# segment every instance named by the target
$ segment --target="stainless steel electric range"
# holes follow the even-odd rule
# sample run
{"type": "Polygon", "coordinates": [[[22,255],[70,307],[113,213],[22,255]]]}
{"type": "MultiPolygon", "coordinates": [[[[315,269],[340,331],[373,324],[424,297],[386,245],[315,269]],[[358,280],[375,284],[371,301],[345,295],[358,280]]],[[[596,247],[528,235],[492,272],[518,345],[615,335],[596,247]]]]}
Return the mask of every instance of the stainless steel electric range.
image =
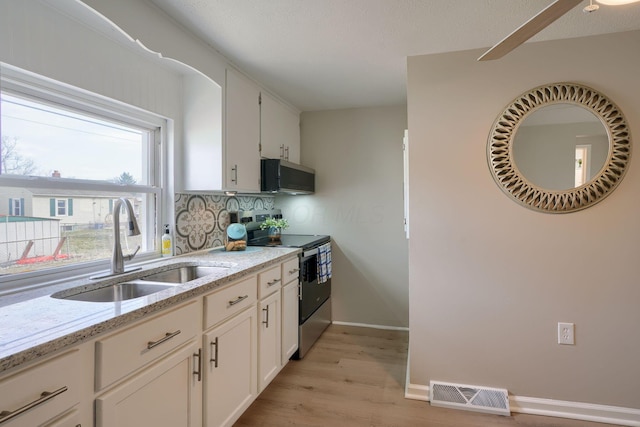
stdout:
{"type": "Polygon", "coordinates": [[[260,230],[260,225],[266,218],[283,218],[279,209],[265,211],[246,211],[230,212],[231,223],[243,223],[247,229],[247,245],[252,246],[268,246],[301,248],[303,250],[299,257],[299,347],[293,358],[299,359],[303,357],[323,332],[331,323],[331,279],[319,284],[318,277],[318,247],[330,242],[330,236],[322,235],[282,234],[279,241],[270,241],[267,230],[260,230]]]}

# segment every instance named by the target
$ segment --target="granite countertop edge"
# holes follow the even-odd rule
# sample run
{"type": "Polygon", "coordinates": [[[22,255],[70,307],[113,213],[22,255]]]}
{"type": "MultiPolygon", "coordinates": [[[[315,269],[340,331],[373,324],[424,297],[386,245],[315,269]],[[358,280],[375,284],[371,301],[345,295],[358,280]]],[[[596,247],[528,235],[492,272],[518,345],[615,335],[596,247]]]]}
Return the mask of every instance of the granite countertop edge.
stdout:
{"type": "MultiPolygon", "coordinates": [[[[55,299],[47,295],[0,308],[0,322],[3,326],[0,332],[0,375],[40,358],[57,352],[73,345],[77,345],[103,334],[134,322],[146,316],[179,304],[216,289],[221,289],[243,277],[280,262],[300,252],[299,248],[264,248],[260,251],[226,256],[210,250],[164,259],[145,265],[143,272],[159,272],[184,263],[203,263],[233,264],[226,274],[220,274],[191,281],[151,295],[117,303],[97,303],[55,299]],[[25,327],[25,322],[39,320],[38,316],[43,318],[41,322],[44,326],[35,325],[35,332],[32,323],[25,327]],[[72,308],[83,309],[76,318],[69,314],[72,308]],[[62,310],[51,315],[51,319],[46,319],[48,312],[46,308],[62,310]],[[47,329],[46,324],[48,320],[53,326],[47,329]],[[114,310],[116,304],[120,311],[114,310]],[[57,313],[60,319],[54,319],[57,313]],[[95,313],[90,312],[95,308],[95,313]]],[[[87,279],[68,281],[68,288],[96,285],[87,279]]],[[[138,276],[142,273],[138,271],[124,277],[112,278],[99,282],[103,284],[126,280],[131,276],[138,276]]],[[[58,293],[70,292],[63,290],[58,293]]]]}

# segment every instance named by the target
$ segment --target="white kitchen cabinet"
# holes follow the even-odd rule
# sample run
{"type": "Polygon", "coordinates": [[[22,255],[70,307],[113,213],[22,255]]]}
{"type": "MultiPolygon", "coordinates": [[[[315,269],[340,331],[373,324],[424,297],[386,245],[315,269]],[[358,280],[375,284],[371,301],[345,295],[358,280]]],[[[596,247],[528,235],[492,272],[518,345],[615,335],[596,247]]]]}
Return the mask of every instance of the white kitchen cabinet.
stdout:
{"type": "MultiPolygon", "coordinates": [[[[79,403],[81,399],[81,378],[88,373],[82,371],[82,366],[79,350],[75,349],[38,364],[19,373],[10,376],[0,381],[0,424],[4,427],[55,425],[60,416],[79,403]]],[[[57,424],[66,426],[70,424],[57,424]]]]}
{"type": "Polygon", "coordinates": [[[261,156],[265,158],[280,159],[295,163],[300,163],[300,135],[299,114],[288,107],[269,94],[263,91],[261,94],[260,117],[260,126],[261,156]]]}
{"type": "Polygon", "coordinates": [[[143,426],[166,427],[198,427],[202,425],[201,411],[202,407],[202,358],[201,349],[197,341],[192,341],[179,349],[170,353],[155,363],[129,378],[97,398],[95,404],[96,427],[136,427],[143,426]]]}
{"type": "Polygon", "coordinates": [[[186,342],[199,336],[201,329],[199,323],[200,315],[199,304],[194,300],[187,304],[166,311],[150,320],[139,323],[98,340],[96,344],[96,389],[100,390],[123,378],[143,366],[161,357],[186,342]]]}
{"type": "Polygon", "coordinates": [[[258,298],[262,299],[263,298],[271,294],[280,290],[282,284],[282,280],[281,265],[277,265],[277,266],[264,270],[258,274],[258,298]]]}
{"type": "Polygon", "coordinates": [[[298,280],[297,279],[285,285],[282,289],[282,335],[281,362],[282,366],[286,365],[298,348],[298,336],[299,288],[298,280]]]}
{"type": "Polygon", "coordinates": [[[298,330],[299,306],[299,259],[296,257],[281,263],[281,272],[283,284],[282,293],[282,366],[286,365],[293,354],[297,351],[299,342],[298,330]]]}
{"type": "Polygon", "coordinates": [[[208,329],[216,325],[226,318],[229,318],[251,306],[255,307],[257,296],[256,288],[257,286],[257,275],[252,275],[224,289],[216,291],[204,297],[204,330],[208,329]]]}
{"type": "Polygon", "coordinates": [[[227,69],[224,96],[220,86],[203,76],[195,74],[184,77],[184,117],[183,190],[188,191],[219,191],[226,190],[244,192],[260,192],[260,154],[259,150],[260,136],[260,107],[259,103],[260,91],[259,87],[233,69],[227,69]]]}
{"type": "Polygon", "coordinates": [[[205,361],[204,396],[204,418],[206,427],[224,427],[231,426],[236,421],[255,399],[257,395],[256,313],[254,299],[254,305],[232,318],[222,323],[204,335],[204,346],[206,353],[205,361]]]}
{"type": "Polygon", "coordinates": [[[281,293],[278,291],[260,301],[258,309],[258,392],[262,392],[278,373],[282,367],[281,358],[281,293]]]}
{"type": "Polygon", "coordinates": [[[227,69],[226,76],[225,119],[225,152],[226,164],[225,173],[226,189],[249,192],[260,192],[260,155],[259,151],[260,135],[260,108],[259,103],[260,91],[259,87],[236,71],[232,69],[227,69]]]}

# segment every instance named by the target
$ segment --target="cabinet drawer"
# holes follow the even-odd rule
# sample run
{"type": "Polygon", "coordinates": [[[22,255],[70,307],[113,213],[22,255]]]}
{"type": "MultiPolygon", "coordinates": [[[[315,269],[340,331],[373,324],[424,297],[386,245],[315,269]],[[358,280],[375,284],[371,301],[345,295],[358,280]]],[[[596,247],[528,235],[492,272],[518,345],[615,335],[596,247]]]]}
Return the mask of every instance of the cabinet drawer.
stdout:
{"type": "Polygon", "coordinates": [[[189,304],[160,315],[151,320],[141,323],[96,342],[96,389],[100,390],[172,350],[196,336],[200,331],[199,311],[197,301],[195,300],[189,304]]]}
{"type": "Polygon", "coordinates": [[[0,404],[0,412],[8,411],[10,414],[0,415],[0,423],[3,427],[32,426],[41,425],[49,420],[53,419],[80,402],[79,379],[85,374],[78,371],[82,365],[78,349],[70,352],[47,361],[0,381],[0,396],[2,396],[0,404]]]}
{"type": "Polygon", "coordinates": [[[282,283],[281,266],[279,265],[258,274],[258,293],[258,297],[261,299],[267,296],[280,289],[282,283]]]}
{"type": "Polygon", "coordinates": [[[254,304],[256,300],[257,290],[257,276],[252,276],[220,291],[205,296],[204,301],[205,312],[204,319],[204,330],[208,328],[254,304]]]}
{"type": "Polygon", "coordinates": [[[282,263],[282,281],[283,285],[288,283],[294,280],[297,280],[299,276],[299,260],[296,256],[295,258],[289,260],[282,263]]]}

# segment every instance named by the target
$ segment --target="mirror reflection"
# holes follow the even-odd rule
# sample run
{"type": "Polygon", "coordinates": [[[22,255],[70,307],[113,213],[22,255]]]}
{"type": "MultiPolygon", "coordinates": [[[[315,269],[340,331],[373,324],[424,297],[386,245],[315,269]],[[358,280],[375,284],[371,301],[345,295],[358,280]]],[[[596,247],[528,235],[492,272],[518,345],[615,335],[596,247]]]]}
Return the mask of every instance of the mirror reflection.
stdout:
{"type": "Polygon", "coordinates": [[[568,103],[544,105],[526,117],[517,130],[513,143],[513,158],[515,164],[525,178],[534,185],[549,190],[566,190],[578,187],[591,181],[602,170],[609,155],[609,139],[606,128],[596,115],[584,107],[568,103]]]}

